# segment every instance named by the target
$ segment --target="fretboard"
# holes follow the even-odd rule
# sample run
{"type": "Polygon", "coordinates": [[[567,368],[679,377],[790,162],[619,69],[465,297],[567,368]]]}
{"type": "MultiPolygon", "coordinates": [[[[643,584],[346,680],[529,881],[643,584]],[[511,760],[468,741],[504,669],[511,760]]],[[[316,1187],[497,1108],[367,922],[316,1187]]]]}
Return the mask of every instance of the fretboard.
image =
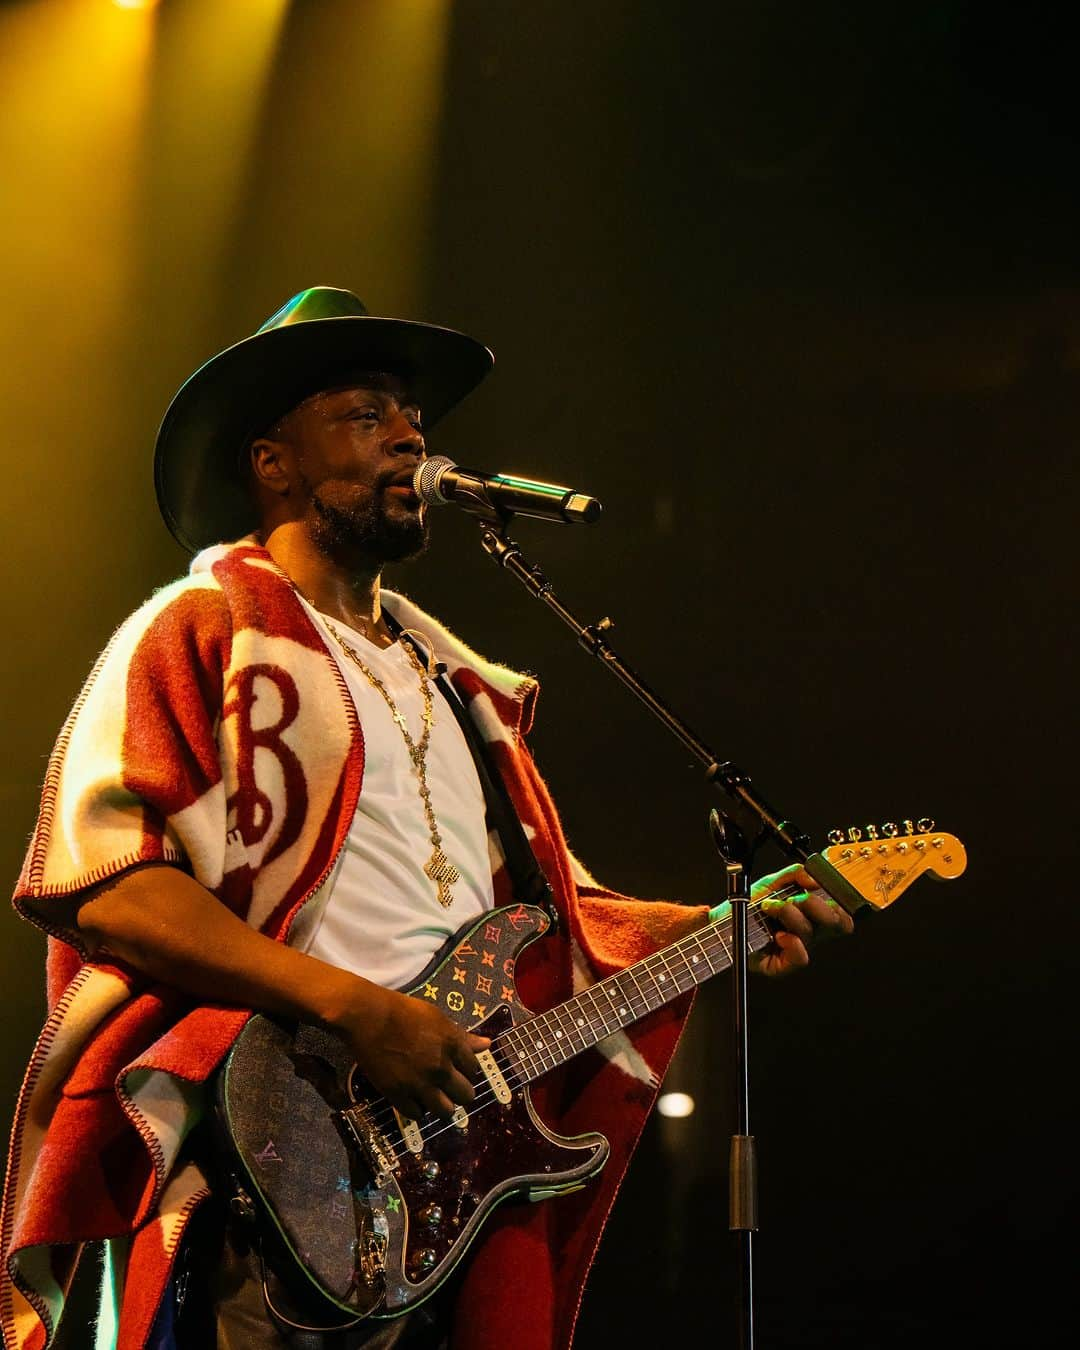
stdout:
{"type": "MultiPolygon", "coordinates": [[[[732,920],[729,916],[710,924],[591,987],[546,1012],[517,1025],[497,1038],[495,1044],[519,1083],[530,1082],[671,1001],[732,965],[732,920]]],[[[749,950],[760,951],[770,940],[769,930],[755,910],[748,915],[749,950]]]]}

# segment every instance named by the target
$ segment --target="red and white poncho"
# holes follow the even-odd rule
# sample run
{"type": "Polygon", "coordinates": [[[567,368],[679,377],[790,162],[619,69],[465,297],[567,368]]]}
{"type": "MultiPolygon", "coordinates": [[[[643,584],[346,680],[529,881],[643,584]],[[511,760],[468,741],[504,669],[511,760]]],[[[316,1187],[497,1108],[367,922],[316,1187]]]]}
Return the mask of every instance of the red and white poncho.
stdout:
{"type": "MultiPolygon", "coordinates": [[[[286,578],[263,549],[246,539],[200,553],[188,576],[159,591],[119,629],[92,671],[51,756],[38,819],[14,897],[19,911],[51,934],[48,976],[49,1016],[30,1061],[13,1128],[3,1208],[0,1324],[8,1350],[44,1350],[52,1341],[82,1243],[109,1238],[128,1242],[118,1344],[121,1350],[144,1346],[186,1221],[209,1190],[194,1163],[175,1164],[184,1138],[202,1112],[205,1086],[250,1013],[234,1006],[201,1004],[113,963],[86,960],[71,922],[80,891],[135,865],[162,861],[183,867],[247,922],[278,941],[332,868],[353,817],[364,776],[364,735],[339,669],[286,578]]],[[[606,1217],[674,1046],[689,1003],[683,998],[541,1082],[533,1094],[540,1112],[562,1133],[602,1130],[613,1150],[602,1176],[577,1195],[496,1211],[473,1248],[455,1312],[454,1350],[548,1350],[569,1345],[584,1280],[606,1217]]],[[[486,662],[404,598],[383,592],[384,605],[402,625],[425,632],[490,748],[561,911],[559,932],[534,945],[518,972],[524,1003],[542,1009],[703,924],[705,909],[628,900],[598,888],[568,852],[553,804],[525,745],[538,689],[536,681],[486,662]]],[[[496,903],[510,901],[507,870],[498,862],[493,873],[496,903]]]]}

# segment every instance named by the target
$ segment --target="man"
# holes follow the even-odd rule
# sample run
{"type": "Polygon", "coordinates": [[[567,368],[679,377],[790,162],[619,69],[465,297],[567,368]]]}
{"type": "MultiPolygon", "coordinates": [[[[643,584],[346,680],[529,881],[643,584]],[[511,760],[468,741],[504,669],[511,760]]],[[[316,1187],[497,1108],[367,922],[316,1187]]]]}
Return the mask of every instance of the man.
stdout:
{"type": "MultiPolygon", "coordinates": [[[[427,521],[410,483],[425,450],[421,414],[433,422],[486,375],[493,357],[480,343],[452,331],[368,315],[353,294],[319,287],[295,297],[253,336],[211,359],[176,395],[159,432],[155,471],[162,514],[178,540],[198,553],[189,576],[159,592],[119,630],[92,672],[51,757],[38,822],[15,896],[19,910],[50,933],[49,1014],[16,1113],[5,1203],[0,1317],[10,1349],[51,1344],[80,1244],[105,1240],[108,1258],[101,1340],[118,1324],[118,1346],[452,1345],[456,1349],[565,1347],[601,1227],[676,1041],[686,1000],[667,1006],[536,1088],[540,1113],[561,1132],[602,1129],[612,1142],[606,1170],[576,1197],[503,1210],[489,1218],[464,1268],[433,1308],[332,1336],[290,1330],[265,1309],[256,1238],[229,1231],[207,1181],[206,1086],[253,1009],[332,1030],[371,1083],[408,1120],[469,1106],[487,1039],[460,1027],[432,1002],[400,993],[455,930],[513,896],[506,837],[490,830],[481,772],[433,674],[440,663],[477,730],[551,891],[559,922],[516,973],[523,1002],[542,1008],[703,925],[706,909],[631,901],[602,890],[568,853],[554,809],[525,747],[536,682],[484,661],[406,599],[381,591],[381,569],[424,548],[427,521]]],[[[804,941],[817,925],[847,930],[850,919],[819,893],[776,905],[777,936],[756,963],[769,974],[806,964],[804,941]]],[[[787,868],[767,888],[808,876],[787,868]]]]}

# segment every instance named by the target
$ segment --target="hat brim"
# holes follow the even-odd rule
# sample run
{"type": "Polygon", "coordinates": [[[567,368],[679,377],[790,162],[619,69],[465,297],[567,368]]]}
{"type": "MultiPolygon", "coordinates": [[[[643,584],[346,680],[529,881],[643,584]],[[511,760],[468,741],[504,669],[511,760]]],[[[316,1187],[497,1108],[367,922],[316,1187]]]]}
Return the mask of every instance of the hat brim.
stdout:
{"type": "Polygon", "coordinates": [[[178,543],[190,551],[242,536],[258,525],[255,509],[239,471],[239,454],[245,443],[268,428],[279,416],[347,370],[395,374],[405,381],[428,429],[472,390],[492,368],[494,356],[483,344],[460,332],[431,325],[375,316],[341,316],[297,323],[256,334],[219,353],[192,375],[173,398],[159,429],[155,451],[155,485],[161,514],[178,543]]]}

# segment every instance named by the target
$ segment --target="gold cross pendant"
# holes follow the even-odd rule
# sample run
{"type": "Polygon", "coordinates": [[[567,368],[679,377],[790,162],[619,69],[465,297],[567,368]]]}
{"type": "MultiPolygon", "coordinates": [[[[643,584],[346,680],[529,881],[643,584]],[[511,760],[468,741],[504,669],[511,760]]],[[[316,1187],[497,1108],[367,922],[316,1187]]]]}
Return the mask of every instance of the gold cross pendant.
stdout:
{"type": "Polygon", "coordinates": [[[448,907],[453,903],[452,884],[460,879],[460,874],[440,848],[436,847],[431,857],[424,867],[424,872],[436,884],[438,901],[444,907],[448,907]]]}

